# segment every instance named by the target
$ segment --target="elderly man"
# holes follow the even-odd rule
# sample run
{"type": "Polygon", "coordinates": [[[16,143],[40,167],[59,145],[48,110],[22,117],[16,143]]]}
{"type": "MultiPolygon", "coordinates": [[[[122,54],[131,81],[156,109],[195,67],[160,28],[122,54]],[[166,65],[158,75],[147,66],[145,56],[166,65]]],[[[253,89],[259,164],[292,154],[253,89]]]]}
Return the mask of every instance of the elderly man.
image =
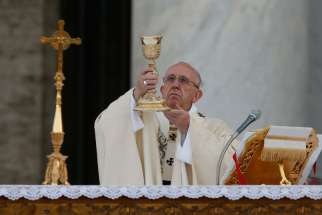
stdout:
{"type": "MultiPolygon", "coordinates": [[[[203,93],[200,87],[202,81],[199,72],[186,62],[179,62],[168,69],[163,79],[161,90],[162,96],[171,110],[164,112],[135,112],[134,108],[139,97],[143,96],[148,90],[155,88],[159,78],[152,71],[146,70],[141,73],[135,87],[108,106],[98,117],[95,122],[95,128],[100,184],[105,185],[159,185],[163,184],[182,185],[203,185],[216,183],[216,166],[218,162],[219,155],[223,148],[225,142],[231,133],[223,121],[216,119],[209,119],[198,112],[194,104],[202,97],[203,93]]],[[[222,166],[223,172],[231,158],[233,151],[229,149],[222,166]]]]}

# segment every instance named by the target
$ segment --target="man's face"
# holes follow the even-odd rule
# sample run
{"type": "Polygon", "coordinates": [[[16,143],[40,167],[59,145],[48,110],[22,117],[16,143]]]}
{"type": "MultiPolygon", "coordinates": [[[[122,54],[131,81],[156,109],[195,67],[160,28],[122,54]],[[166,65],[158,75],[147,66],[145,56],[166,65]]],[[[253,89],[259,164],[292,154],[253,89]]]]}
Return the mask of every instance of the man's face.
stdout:
{"type": "Polygon", "coordinates": [[[198,86],[199,80],[198,76],[195,71],[190,68],[186,65],[182,64],[177,64],[170,67],[166,73],[163,80],[163,84],[161,87],[161,92],[163,97],[166,101],[166,103],[170,108],[177,109],[177,105],[187,111],[191,108],[191,105],[201,98],[202,92],[198,86]]]}

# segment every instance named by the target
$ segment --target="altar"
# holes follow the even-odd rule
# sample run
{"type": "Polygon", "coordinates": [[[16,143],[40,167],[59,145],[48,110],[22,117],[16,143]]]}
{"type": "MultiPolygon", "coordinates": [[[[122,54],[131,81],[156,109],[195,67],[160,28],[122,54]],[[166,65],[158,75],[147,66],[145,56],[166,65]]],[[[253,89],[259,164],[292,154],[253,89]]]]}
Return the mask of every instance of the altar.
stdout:
{"type": "Polygon", "coordinates": [[[97,215],[102,214],[320,214],[322,207],[322,186],[317,185],[277,186],[256,185],[250,186],[165,186],[130,186],[126,187],[112,186],[58,186],[36,185],[0,185],[0,214],[93,214],[97,215]]]}

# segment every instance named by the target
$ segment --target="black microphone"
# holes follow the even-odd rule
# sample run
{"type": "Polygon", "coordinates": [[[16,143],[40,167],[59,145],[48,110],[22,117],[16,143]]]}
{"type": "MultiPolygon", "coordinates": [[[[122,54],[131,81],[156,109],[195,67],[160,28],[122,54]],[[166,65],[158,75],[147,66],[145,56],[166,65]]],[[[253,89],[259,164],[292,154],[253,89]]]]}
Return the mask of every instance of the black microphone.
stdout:
{"type": "Polygon", "coordinates": [[[259,119],[261,115],[261,111],[259,110],[252,110],[251,112],[245,121],[239,126],[226,143],[223,150],[222,151],[219,158],[219,162],[218,162],[216,171],[217,175],[216,174],[217,178],[216,184],[219,185],[220,181],[220,171],[223,159],[226,152],[233,141],[234,140],[252,123],[258,119],[259,119]]]}

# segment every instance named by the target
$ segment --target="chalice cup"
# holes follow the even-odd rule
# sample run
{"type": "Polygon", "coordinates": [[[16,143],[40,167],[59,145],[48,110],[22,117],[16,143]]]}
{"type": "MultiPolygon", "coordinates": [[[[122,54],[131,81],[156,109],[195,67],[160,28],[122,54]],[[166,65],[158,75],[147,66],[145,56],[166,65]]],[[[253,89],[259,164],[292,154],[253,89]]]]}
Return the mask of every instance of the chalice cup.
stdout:
{"type": "MultiPolygon", "coordinates": [[[[141,42],[142,44],[144,57],[148,60],[148,67],[157,75],[159,75],[157,71],[156,66],[155,60],[160,56],[160,49],[162,36],[158,35],[154,35],[156,36],[142,36],[141,38],[141,42]]],[[[152,89],[147,91],[145,95],[144,95],[140,98],[139,99],[136,106],[134,110],[143,111],[163,111],[170,110],[170,108],[166,106],[165,100],[156,94],[156,89],[152,89]]]]}

